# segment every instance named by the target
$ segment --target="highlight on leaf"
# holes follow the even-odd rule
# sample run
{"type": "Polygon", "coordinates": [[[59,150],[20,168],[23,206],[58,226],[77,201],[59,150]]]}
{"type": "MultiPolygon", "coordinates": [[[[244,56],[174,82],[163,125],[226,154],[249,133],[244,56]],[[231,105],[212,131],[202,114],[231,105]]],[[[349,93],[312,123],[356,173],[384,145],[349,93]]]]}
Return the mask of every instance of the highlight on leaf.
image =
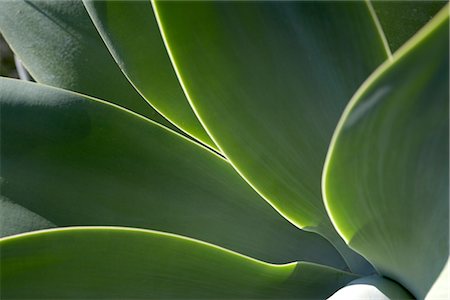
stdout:
{"type": "Polygon", "coordinates": [[[448,299],[449,291],[449,7],[446,1],[264,1],[4,0],[0,2],[0,186],[0,299],[448,299]]]}

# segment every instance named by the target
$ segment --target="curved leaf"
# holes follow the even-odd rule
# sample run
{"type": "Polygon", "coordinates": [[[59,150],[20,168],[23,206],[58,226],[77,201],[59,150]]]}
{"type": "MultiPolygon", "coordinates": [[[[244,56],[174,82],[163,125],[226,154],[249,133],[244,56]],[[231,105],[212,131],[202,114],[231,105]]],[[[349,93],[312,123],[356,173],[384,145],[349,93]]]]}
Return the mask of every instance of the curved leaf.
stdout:
{"type": "Polygon", "coordinates": [[[404,299],[403,300],[415,298],[402,287],[389,279],[376,276],[370,276],[357,279],[351,282],[345,287],[341,289],[331,296],[328,300],[359,300],[363,299],[370,300],[370,299],[377,300],[404,299]]]}
{"type": "Polygon", "coordinates": [[[171,124],[156,112],[137,92],[127,80],[111,56],[91,21],[81,1],[73,0],[62,1],[6,0],[0,2],[0,31],[31,74],[38,82],[79,92],[112,102],[144,115],[166,126],[173,128],[171,124]]]}
{"type": "Polygon", "coordinates": [[[87,10],[114,58],[136,88],[156,109],[180,128],[203,142],[212,148],[216,147],[196,117],[187,100],[179,83],[163,42],[151,5],[150,1],[84,1],[87,10]]]}
{"type": "Polygon", "coordinates": [[[394,56],[394,61],[383,66],[361,87],[347,108],[338,126],[330,148],[323,180],[324,194],[328,211],[337,229],[350,246],[362,254],[383,274],[399,282],[419,298],[423,298],[443,268],[449,254],[449,192],[448,188],[449,116],[449,49],[448,6],[430,24],[394,56]]]}
{"type": "Polygon", "coordinates": [[[155,12],[165,40],[181,81],[190,100],[218,146],[244,178],[288,219],[299,227],[320,232],[339,246],[340,239],[334,231],[323,206],[320,189],[320,179],[327,148],[337,121],[346,103],[358,86],[387,56],[376,27],[365,2],[314,2],[298,1],[250,2],[214,1],[182,2],[163,1],[154,3],[155,12]]]}
{"type": "Polygon", "coordinates": [[[320,194],[320,174],[328,143],[341,110],[356,86],[386,57],[383,48],[376,39],[377,33],[374,25],[364,20],[369,14],[364,3],[312,3],[306,2],[258,3],[224,2],[170,2],[163,1],[155,3],[163,30],[180,75],[199,114],[218,143],[240,172],[296,224],[303,226],[317,226],[325,216],[320,194]],[[360,29],[354,30],[354,21],[361,21],[360,29]]]}
{"type": "Polygon", "coordinates": [[[1,173],[3,178],[2,193],[12,201],[38,214],[59,226],[82,225],[115,225],[146,228],[176,233],[206,241],[271,262],[289,262],[295,260],[305,260],[324,263],[343,268],[345,264],[330,244],[318,235],[302,232],[285,220],[251,189],[225,160],[192,142],[141,117],[114,106],[74,93],[16,80],[0,79],[0,90],[2,141],[1,173]]]}
{"type": "Polygon", "coordinates": [[[390,48],[394,52],[399,48],[435,16],[437,13],[448,1],[442,1],[434,0],[432,1],[416,0],[414,1],[371,1],[372,5],[386,37],[390,48]]]}
{"type": "Polygon", "coordinates": [[[119,299],[143,298],[148,299],[176,298],[180,299],[260,299],[276,299],[300,297],[309,298],[324,298],[348,282],[354,279],[354,275],[323,266],[307,263],[293,263],[285,265],[273,265],[258,261],[215,246],[179,236],[151,231],[137,230],[126,228],[71,228],[29,234],[3,239],[0,243],[2,299],[13,298],[30,298],[86,299],[90,298],[119,299]]]}

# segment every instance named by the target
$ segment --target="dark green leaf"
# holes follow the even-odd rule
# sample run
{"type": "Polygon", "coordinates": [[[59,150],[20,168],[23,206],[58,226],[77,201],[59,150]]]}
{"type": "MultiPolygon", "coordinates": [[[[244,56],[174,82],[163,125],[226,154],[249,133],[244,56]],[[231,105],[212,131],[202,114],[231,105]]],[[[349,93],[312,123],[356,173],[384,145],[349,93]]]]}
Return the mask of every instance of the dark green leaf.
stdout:
{"type": "Polygon", "coordinates": [[[390,49],[394,52],[399,48],[436,15],[436,14],[448,1],[427,0],[401,1],[395,1],[389,0],[387,1],[371,1],[377,18],[378,18],[383,31],[387,39],[390,49]]]}
{"type": "Polygon", "coordinates": [[[118,64],[134,85],[147,100],[160,112],[179,127],[211,147],[216,148],[193,112],[178,80],[163,42],[151,5],[150,1],[84,1],[85,5],[94,23],[118,64]]]}
{"type": "Polygon", "coordinates": [[[296,260],[305,260],[324,263],[344,268],[345,265],[339,255],[327,241],[317,235],[301,231],[284,219],[240,178],[227,161],[198,145],[141,117],[114,106],[74,93],[16,80],[0,79],[0,90],[2,141],[2,161],[0,173],[4,179],[2,186],[2,194],[14,202],[60,226],[77,225],[115,225],[146,228],[176,233],[203,240],[264,260],[274,262],[288,262],[296,260]]]}
{"type": "Polygon", "coordinates": [[[339,117],[346,103],[362,81],[387,57],[384,47],[367,5],[363,2],[293,2],[289,1],[267,2],[214,1],[182,2],[163,1],[154,3],[155,11],[179,75],[194,106],[216,143],[240,173],[269,201],[287,218],[300,227],[318,231],[337,244],[340,242],[329,221],[321,198],[320,179],[327,148],[339,117]]]}
{"type": "Polygon", "coordinates": [[[364,255],[382,274],[394,279],[411,291],[418,299],[423,299],[440,273],[449,255],[449,82],[449,49],[448,6],[436,18],[394,55],[394,60],[380,68],[359,90],[347,108],[339,124],[332,143],[324,173],[324,193],[329,213],[339,231],[352,248],[364,255]]]}
{"type": "Polygon", "coordinates": [[[1,0],[0,5],[0,31],[31,74],[39,82],[79,92],[115,103],[146,116],[166,126],[173,127],[170,123],[157,113],[138,93],[127,80],[113,59],[91,21],[81,1],[73,0],[60,1],[8,0],[1,0]]]}
{"type": "Polygon", "coordinates": [[[156,2],[157,11],[169,46],[181,76],[200,115],[225,153],[250,182],[278,207],[290,219],[302,227],[319,225],[325,215],[320,195],[320,175],[327,148],[333,129],[344,106],[358,85],[386,57],[374,25],[365,19],[372,20],[364,3],[262,2],[163,2],[156,2]]]}
{"type": "Polygon", "coordinates": [[[357,276],[315,264],[301,262],[284,265],[272,265],[246,257],[213,245],[182,237],[159,232],[118,228],[69,228],[29,234],[3,239],[0,243],[2,299],[18,298],[71,299],[165,299],[169,298],[186,299],[250,299],[325,298],[357,276]]]}

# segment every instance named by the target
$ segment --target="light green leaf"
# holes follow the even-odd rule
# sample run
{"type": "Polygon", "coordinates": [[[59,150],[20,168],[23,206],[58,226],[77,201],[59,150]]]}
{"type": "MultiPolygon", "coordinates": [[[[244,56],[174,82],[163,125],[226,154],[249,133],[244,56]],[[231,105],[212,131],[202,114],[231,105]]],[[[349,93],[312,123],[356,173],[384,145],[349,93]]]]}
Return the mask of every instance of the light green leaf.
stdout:
{"type": "Polygon", "coordinates": [[[320,175],[327,148],[331,135],[342,109],[358,85],[386,56],[375,27],[370,21],[370,16],[365,3],[352,3],[266,2],[172,2],[162,1],[155,4],[160,22],[181,78],[199,114],[218,143],[239,171],[264,195],[269,199],[291,220],[302,227],[319,225],[325,215],[320,195],[320,175]]]}
{"type": "Polygon", "coordinates": [[[182,2],[162,1],[154,3],[155,12],[180,79],[193,105],[216,143],[246,180],[266,199],[272,203],[285,217],[298,226],[310,230],[318,231],[337,244],[340,242],[327,217],[320,193],[320,179],[327,148],[337,121],[348,100],[359,85],[387,56],[377,29],[365,2],[294,2],[288,1],[266,2],[215,1],[182,2]]]}
{"type": "Polygon", "coordinates": [[[42,83],[79,92],[115,103],[146,116],[153,120],[172,128],[174,127],[150,106],[138,93],[127,80],[111,56],[91,21],[81,1],[74,0],[60,1],[48,1],[2,0],[0,4],[0,31],[14,51],[19,57],[35,80],[42,83]]]}
{"type": "Polygon", "coordinates": [[[8,200],[2,196],[0,196],[0,237],[31,231],[35,230],[44,229],[55,227],[56,226],[44,218],[27,209],[8,200]]]}
{"type": "Polygon", "coordinates": [[[136,298],[155,299],[250,299],[325,298],[357,276],[320,265],[300,262],[283,265],[272,265],[246,257],[219,247],[183,237],[158,232],[123,228],[97,228],[72,228],[33,233],[4,239],[0,243],[2,299],[15,298],[26,298],[89,299],[93,298],[112,299],[132,299],[136,298]]]}
{"type": "Polygon", "coordinates": [[[385,35],[390,48],[394,52],[399,48],[417,32],[428,22],[433,18],[436,14],[448,1],[427,0],[401,1],[391,1],[387,0],[381,1],[372,1],[368,0],[373,7],[376,17],[379,21],[382,29],[385,35]]]}
{"type": "Polygon", "coordinates": [[[323,185],[326,204],[335,226],[351,247],[362,254],[383,274],[399,282],[420,299],[424,298],[447,261],[449,250],[449,192],[448,188],[449,118],[449,49],[448,6],[436,18],[394,55],[394,61],[387,63],[374,73],[355,95],[341,119],[333,139],[324,172],[323,185]]]}
{"type": "Polygon", "coordinates": [[[216,148],[192,110],[186,98],[178,80],[163,42],[151,5],[150,1],[84,1],[87,10],[114,58],[136,88],[157,110],[179,127],[211,147],[216,148]]]}
{"type": "Polygon", "coordinates": [[[176,233],[210,242],[267,261],[284,263],[296,260],[307,260],[345,268],[345,264],[331,245],[318,235],[301,231],[284,219],[240,178],[227,161],[198,145],[137,115],[106,103],[74,93],[16,80],[0,79],[0,90],[2,141],[2,161],[0,172],[3,178],[2,194],[18,204],[38,214],[59,226],[82,225],[115,225],[146,228],[176,233]]]}
{"type": "Polygon", "coordinates": [[[395,299],[399,300],[414,299],[412,295],[402,287],[389,279],[378,276],[370,276],[357,279],[351,282],[345,287],[341,289],[331,296],[328,300],[388,300],[395,299]]]}

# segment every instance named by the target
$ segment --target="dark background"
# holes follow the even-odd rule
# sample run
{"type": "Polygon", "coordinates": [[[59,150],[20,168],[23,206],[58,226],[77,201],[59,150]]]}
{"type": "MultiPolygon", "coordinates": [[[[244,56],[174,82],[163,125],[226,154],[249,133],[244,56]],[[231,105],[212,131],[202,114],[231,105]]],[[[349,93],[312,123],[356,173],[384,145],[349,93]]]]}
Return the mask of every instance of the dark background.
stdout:
{"type": "Polygon", "coordinates": [[[14,59],[14,55],[1,34],[0,35],[0,76],[18,78],[18,76],[15,65],[14,59]]]}

